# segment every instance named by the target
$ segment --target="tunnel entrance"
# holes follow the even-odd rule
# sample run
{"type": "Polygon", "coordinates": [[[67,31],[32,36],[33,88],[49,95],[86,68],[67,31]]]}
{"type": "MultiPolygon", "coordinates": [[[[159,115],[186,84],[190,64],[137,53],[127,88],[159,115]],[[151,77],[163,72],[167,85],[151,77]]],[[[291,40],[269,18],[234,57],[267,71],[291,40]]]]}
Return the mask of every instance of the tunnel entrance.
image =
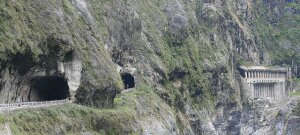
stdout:
{"type": "Polygon", "coordinates": [[[128,73],[124,73],[126,74],[121,74],[122,80],[123,80],[124,88],[124,89],[128,89],[136,87],[135,86],[135,81],[134,77],[130,74],[128,73]]]}
{"type": "Polygon", "coordinates": [[[30,94],[30,100],[50,101],[56,100],[60,100],[65,99],[70,97],[69,88],[67,82],[63,77],[53,76],[49,76],[45,77],[42,77],[37,79],[34,84],[33,86],[33,90],[35,95],[30,94]]]}

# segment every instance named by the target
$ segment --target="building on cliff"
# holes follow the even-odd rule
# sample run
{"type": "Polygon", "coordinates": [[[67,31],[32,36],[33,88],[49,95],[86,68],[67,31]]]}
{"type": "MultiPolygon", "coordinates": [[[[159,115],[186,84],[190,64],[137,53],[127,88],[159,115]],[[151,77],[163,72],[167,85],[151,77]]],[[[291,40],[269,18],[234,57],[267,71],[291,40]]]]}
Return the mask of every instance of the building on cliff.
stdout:
{"type": "Polygon", "coordinates": [[[242,78],[242,83],[244,88],[247,92],[248,96],[253,99],[258,98],[271,98],[278,101],[283,100],[291,90],[290,84],[291,74],[291,69],[289,68],[275,67],[255,66],[240,66],[240,71],[242,78]]]}

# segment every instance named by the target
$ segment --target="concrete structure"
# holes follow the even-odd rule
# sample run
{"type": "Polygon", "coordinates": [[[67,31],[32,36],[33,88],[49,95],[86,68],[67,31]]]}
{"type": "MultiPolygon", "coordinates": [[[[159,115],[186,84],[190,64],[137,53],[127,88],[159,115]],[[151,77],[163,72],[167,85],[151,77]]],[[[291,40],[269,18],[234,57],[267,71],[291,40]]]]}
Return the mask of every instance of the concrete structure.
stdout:
{"type": "Polygon", "coordinates": [[[248,92],[247,92],[251,98],[272,98],[276,100],[280,100],[284,99],[289,92],[289,83],[288,79],[292,78],[291,77],[291,72],[290,68],[281,68],[257,66],[245,67],[247,66],[241,66],[240,68],[240,72],[243,77],[242,83],[243,81],[244,86],[248,92]]]}

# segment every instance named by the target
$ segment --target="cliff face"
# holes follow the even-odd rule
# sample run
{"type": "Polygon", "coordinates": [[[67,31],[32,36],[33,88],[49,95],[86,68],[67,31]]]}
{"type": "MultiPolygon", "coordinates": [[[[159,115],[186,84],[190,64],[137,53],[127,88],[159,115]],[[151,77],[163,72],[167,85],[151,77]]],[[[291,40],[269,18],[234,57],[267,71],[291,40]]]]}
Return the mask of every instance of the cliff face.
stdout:
{"type": "Polygon", "coordinates": [[[100,27],[97,26],[97,22],[90,12],[85,1],[54,1],[2,1],[1,4],[1,60],[1,103],[14,102],[20,99],[24,101],[39,99],[39,90],[34,86],[35,82],[46,77],[59,77],[64,79],[69,85],[71,97],[74,97],[76,92],[85,94],[79,94],[77,100],[83,103],[99,106],[112,106],[112,99],[122,86],[119,83],[121,78],[117,72],[117,68],[111,59],[108,52],[104,46],[104,40],[102,40],[100,27]],[[105,95],[104,97],[95,97],[94,94],[105,95]]]}
{"type": "MultiPolygon", "coordinates": [[[[64,89],[64,85],[68,85],[69,91],[62,98],[70,96],[78,103],[98,107],[112,107],[114,98],[121,90],[123,86],[121,77],[123,73],[131,74],[135,79],[136,91],[144,90],[145,86],[150,87],[150,97],[146,98],[148,94],[138,94],[132,97],[125,92],[116,97],[127,105],[126,101],[133,102],[134,111],[139,117],[135,118],[137,127],[133,131],[141,131],[145,134],[151,133],[158,134],[258,134],[261,128],[261,121],[254,116],[256,110],[247,98],[247,92],[240,88],[240,76],[236,68],[242,64],[270,64],[273,57],[268,56],[272,44],[268,41],[273,39],[273,35],[264,34],[261,28],[281,18],[281,10],[287,2],[282,2],[239,0],[218,1],[212,0],[191,0],[187,1],[177,0],[154,0],[150,1],[140,0],[113,1],[99,0],[58,0],[54,1],[40,0],[23,1],[19,0],[6,1],[2,0],[0,4],[0,64],[0,103],[15,102],[21,100],[26,101],[56,99],[42,94],[48,86],[39,84],[54,84],[62,87],[52,89],[64,89]],[[270,16],[259,13],[264,7],[270,7],[270,16]]],[[[268,127],[273,127],[272,121],[276,119],[272,117],[266,122],[268,127]]],[[[264,128],[265,133],[274,128],[264,128]]]]}

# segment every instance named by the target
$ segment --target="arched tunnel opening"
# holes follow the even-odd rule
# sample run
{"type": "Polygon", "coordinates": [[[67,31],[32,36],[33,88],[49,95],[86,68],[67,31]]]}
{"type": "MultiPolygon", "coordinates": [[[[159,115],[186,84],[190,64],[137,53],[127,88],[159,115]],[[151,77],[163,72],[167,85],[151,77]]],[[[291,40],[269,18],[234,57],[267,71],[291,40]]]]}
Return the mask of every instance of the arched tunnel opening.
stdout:
{"type": "Polygon", "coordinates": [[[128,89],[136,87],[135,86],[135,81],[134,77],[130,74],[128,73],[124,73],[126,74],[121,74],[122,80],[123,80],[124,88],[124,89],[128,89]]]}
{"type": "Polygon", "coordinates": [[[37,100],[42,101],[46,101],[61,100],[66,99],[70,97],[69,88],[69,87],[65,78],[56,76],[49,76],[45,77],[37,78],[34,83],[32,91],[30,95],[30,101],[37,100]]]}

